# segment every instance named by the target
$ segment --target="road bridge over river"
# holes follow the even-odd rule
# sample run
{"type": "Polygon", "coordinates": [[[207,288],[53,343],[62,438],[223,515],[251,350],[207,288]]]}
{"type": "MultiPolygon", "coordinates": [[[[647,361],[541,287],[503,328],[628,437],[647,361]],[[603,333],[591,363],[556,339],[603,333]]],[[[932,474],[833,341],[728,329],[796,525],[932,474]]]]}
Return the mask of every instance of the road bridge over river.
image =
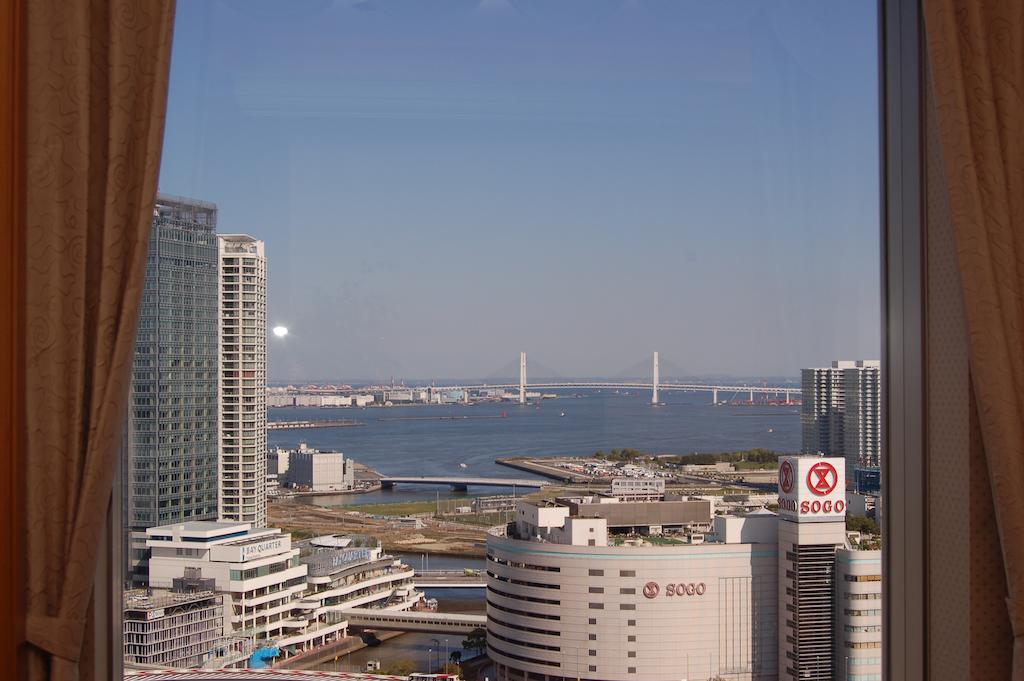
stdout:
{"type": "Polygon", "coordinates": [[[456,613],[417,612],[403,611],[371,610],[357,608],[339,611],[341,617],[345,618],[350,626],[366,629],[428,632],[462,634],[467,634],[475,629],[486,627],[486,616],[456,613]]]}
{"type": "Polygon", "coordinates": [[[455,490],[466,491],[470,486],[479,487],[515,487],[531,489],[538,489],[551,483],[545,480],[537,479],[499,478],[479,477],[413,476],[385,476],[380,479],[380,483],[383,488],[391,488],[398,484],[443,485],[451,485],[455,490]]]}
{"type": "Polygon", "coordinates": [[[486,577],[483,571],[467,572],[463,570],[436,570],[434,571],[416,571],[413,580],[415,588],[420,589],[451,588],[486,588],[486,577]]]}

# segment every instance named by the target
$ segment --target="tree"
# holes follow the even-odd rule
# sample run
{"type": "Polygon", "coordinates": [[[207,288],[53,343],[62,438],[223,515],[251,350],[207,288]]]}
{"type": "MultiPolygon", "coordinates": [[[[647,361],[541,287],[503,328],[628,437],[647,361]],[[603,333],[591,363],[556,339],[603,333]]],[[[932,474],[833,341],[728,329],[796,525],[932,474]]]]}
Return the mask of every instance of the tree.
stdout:
{"type": "Polygon", "coordinates": [[[457,665],[461,663],[462,654],[461,651],[456,650],[451,652],[449,658],[451,662],[457,665]]]}
{"type": "Polygon", "coordinates": [[[880,529],[878,523],[874,520],[870,518],[859,516],[847,516],[846,521],[846,526],[848,531],[856,531],[865,534],[876,535],[880,534],[880,529]]]}
{"type": "Polygon", "coordinates": [[[462,643],[462,647],[466,649],[475,651],[478,655],[482,654],[486,648],[486,631],[482,628],[476,628],[469,633],[462,643]]]}

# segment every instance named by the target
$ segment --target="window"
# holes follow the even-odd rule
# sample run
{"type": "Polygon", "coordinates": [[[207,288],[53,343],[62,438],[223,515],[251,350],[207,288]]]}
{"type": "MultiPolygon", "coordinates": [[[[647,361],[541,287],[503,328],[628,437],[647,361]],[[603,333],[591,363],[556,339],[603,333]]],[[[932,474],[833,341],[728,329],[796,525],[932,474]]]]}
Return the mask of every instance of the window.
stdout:
{"type": "MultiPolygon", "coordinates": [[[[802,512],[734,494],[748,476],[770,487],[782,471],[776,452],[839,453],[827,467],[793,474],[835,509],[844,476],[862,497],[873,496],[881,461],[878,199],[875,9],[822,6],[811,22],[795,12],[736,17],[736,9],[660,8],[621,26],[607,17],[554,17],[551,25],[433,16],[433,9],[369,12],[376,0],[315,11],[222,6],[207,13],[193,0],[180,1],[166,139],[129,421],[130,448],[126,506],[139,526],[218,519],[294,529],[281,569],[307,565],[310,577],[269,606],[269,562],[232,561],[231,581],[250,581],[229,627],[269,640],[299,636],[296,653],[326,644],[302,616],[378,595],[366,608],[389,609],[413,583],[471,581],[479,613],[487,612],[492,650],[518,679],[542,673],[570,678],[582,666],[556,644],[563,613],[606,609],[586,596],[617,587],[630,630],[663,604],[726,603],[769,585],[750,560],[703,572],[693,561],[643,560],[648,554],[685,552],[714,537],[718,509],[741,516],[751,503],[798,515],[802,512]],[[373,573],[348,573],[348,547],[306,541],[329,525],[355,543],[372,529],[391,550],[427,524],[424,542],[373,573]],[[681,524],[624,515],[622,505],[700,504],[711,487],[716,504],[681,524]],[[450,541],[463,553],[487,545],[485,561],[436,559],[450,541]],[[572,500],[540,489],[551,478],[570,484],[572,500]],[[652,347],[633,357],[629,338],[645,338],[652,347]],[[559,654],[535,663],[522,646],[559,654]],[[333,476],[338,495],[319,490],[318,478],[333,476]],[[534,634],[521,644],[508,630],[534,634]]],[[[847,593],[878,577],[847,574],[834,546],[847,544],[844,510],[807,510],[831,516],[837,540],[795,547],[771,578],[786,580],[784,649],[803,623],[828,614],[830,632],[881,633],[857,618],[881,609],[881,595],[847,593]]],[[[870,551],[880,541],[864,498],[857,551],[870,551]]],[[[147,567],[137,552],[132,578],[144,586],[147,567]]],[[[806,659],[795,659],[798,675],[819,674],[806,659]]],[[[764,654],[753,633],[738,649],[764,654]]],[[[701,657],[691,641],[672,655],[701,657]]]]}

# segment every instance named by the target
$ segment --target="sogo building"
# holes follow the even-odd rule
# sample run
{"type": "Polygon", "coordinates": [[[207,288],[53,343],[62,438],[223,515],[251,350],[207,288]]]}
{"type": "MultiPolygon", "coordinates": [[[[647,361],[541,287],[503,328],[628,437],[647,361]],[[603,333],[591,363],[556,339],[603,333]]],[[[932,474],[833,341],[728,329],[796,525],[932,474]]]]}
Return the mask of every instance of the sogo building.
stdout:
{"type": "Polygon", "coordinates": [[[623,527],[609,527],[617,499],[602,499],[609,507],[602,517],[583,517],[577,499],[543,503],[519,502],[514,523],[492,530],[487,542],[487,647],[501,681],[621,680],[670,681],[722,678],[739,681],[798,679],[832,680],[836,661],[835,553],[846,544],[842,458],[785,457],[780,460],[779,515],[768,512],[711,518],[710,505],[705,506],[704,526],[713,523],[712,542],[696,531],[692,516],[676,527],[665,524],[666,513],[659,506],[680,501],[648,501],[649,517],[658,521],[646,524],[634,514],[627,535],[649,538],[621,542],[623,527]],[[677,529],[688,543],[669,543],[654,535],[677,529]]]}

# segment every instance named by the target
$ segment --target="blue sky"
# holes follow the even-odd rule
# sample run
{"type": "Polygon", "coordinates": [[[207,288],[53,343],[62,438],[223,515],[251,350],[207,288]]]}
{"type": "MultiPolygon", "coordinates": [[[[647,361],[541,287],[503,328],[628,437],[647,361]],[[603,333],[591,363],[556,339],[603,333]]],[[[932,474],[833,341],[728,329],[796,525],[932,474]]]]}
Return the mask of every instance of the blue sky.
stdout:
{"type": "Polygon", "coordinates": [[[292,329],[286,340],[271,339],[271,380],[479,377],[507,374],[520,350],[561,376],[616,375],[656,351],[687,374],[784,375],[834,359],[879,356],[877,55],[874,1],[524,0],[179,0],[160,190],[217,202],[221,231],[248,233],[267,241],[270,321],[292,329]]]}

